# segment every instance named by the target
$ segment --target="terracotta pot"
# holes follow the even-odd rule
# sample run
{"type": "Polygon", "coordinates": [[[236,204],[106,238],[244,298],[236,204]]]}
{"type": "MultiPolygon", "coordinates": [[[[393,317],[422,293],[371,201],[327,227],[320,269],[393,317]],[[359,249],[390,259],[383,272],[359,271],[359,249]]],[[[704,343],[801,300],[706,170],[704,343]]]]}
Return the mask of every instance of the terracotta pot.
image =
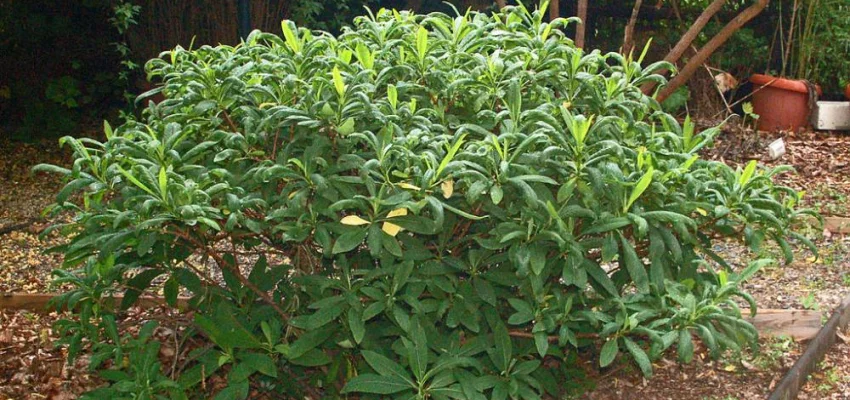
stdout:
{"type": "MultiPolygon", "coordinates": [[[[804,128],[810,125],[809,119],[812,108],[816,104],[810,104],[816,97],[809,95],[809,86],[803,81],[780,78],[758,74],[750,76],[749,81],[753,83],[753,93],[752,100],[754,112],[759,115],[758,124],[758,130],[773,131],[785,130],[794,131],[800,128],[804,128]]],[[[817,95],[821,94],[820,88],[816,87],[817,95]]]]}
{"type": "Polygon", "coordinates": [[[850,100],[850,83],[848,83],[845,88],[844,93],[845,97],[849,100],[850,100]]]}

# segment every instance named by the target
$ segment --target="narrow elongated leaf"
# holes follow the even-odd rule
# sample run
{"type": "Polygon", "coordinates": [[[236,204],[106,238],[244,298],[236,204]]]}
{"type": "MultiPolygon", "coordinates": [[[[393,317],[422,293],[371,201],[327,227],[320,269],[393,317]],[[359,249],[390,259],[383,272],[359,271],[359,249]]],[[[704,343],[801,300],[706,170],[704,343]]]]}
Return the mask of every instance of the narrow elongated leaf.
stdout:
{"type": "Polygon", "coordinates": [[[621,257],[620,264],[624,265],[636,287],[639,292],[647,294],[650,292],[648,275],[643,263],[638,257],[632,244],[620,233],[621,247],[621,257]]]}
{"type": "Polygon", "coordinates": [[[291,29],[290,25],[290,21],[284,19],[281,23],[282,30],[284,35],[287,46],[295,53],[297,54],[301,52],[301,43],[298,37],[295,32],[291,29]]]}
{"type": "Polygon", "coordinates": [[[341,97],[345,96],[346,87],[341,73],[338,67],[335,66],[332,71],[333,83],[338,95],[341,97]]]}
{"type": "Polygon", "coordinates": [[[650,378],[652,375],[652,365],[650,360],[648,356],[644,350],[636,343],[628,338],[623,338],[625,346],[629,353],[630,353],[642,372],[645,377],[650,378]]]}
{"type": "Polygon", "coordinates": [[[381,394],[385,395],[397,393],[407,390],[411,390],[412,386],[400,378],[392,376],[385,376],[370,374],[362,374],[351,379],[342,389],[342,393],[348,393],[355,392],[375,394],[381,394]]]}
{"type": "Polygon", "coordinates": [[[408,384],[413,385],[413,382],[404,367],[392,360],[374,351],[365,350],[361,352],[361,354],[372,369],[382,376],[393,377],[399,378],[408,384]]]}
{"type": "Polygon", "coordinates": [[[651,182],[653,177],[654,170],[651,166],[646,173],[642,176],[633,189],[631,194],[623,210],[624,213],[631,209],[632,206],[637,200],[644,192],[649,186],[651,182]]]}

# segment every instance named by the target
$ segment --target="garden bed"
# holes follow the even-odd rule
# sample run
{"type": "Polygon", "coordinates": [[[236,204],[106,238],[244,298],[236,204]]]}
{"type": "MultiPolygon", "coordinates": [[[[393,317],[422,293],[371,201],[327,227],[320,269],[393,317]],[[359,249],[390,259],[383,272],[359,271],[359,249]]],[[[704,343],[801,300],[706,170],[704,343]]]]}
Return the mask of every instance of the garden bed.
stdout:
{"type": "Polygon", "coordinates": [[[778,182],[799,190],[805,190],[806,194],[803,199],[803,205],[817,209],[825,216],[850,217],[850,135],[840,133],[818,132],[809,132],[800,134],[782,133],[764,133],[740,132],[740,127],[730,124],[727,133],[719,138],[716,145],[708,153],[709,157],[731,164],[742,164],[752,159],[757,159],[767,166],[790,165],[795,168],[797,174],[785,174],[777,178],[778,182]],[[786,154],[776,160],[768,160],[766,148],[769,143],[780,138],[784,139],[786,146],[786,154]]]}

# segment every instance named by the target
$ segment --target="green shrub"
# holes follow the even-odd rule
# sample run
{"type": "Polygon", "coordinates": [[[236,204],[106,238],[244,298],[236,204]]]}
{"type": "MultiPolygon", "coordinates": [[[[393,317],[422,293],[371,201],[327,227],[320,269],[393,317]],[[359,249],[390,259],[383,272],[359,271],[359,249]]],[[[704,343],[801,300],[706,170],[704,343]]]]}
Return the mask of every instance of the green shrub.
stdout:
{"type": "Polygon", "coordinates": [[[755,341],[756,331],[742,318],[735,297],[754,303],[738,286],[768,260],[760,260],[736,274],[711,247],[715,238],[740,237],[757,249],[765,239],[776,240],[791,258],[788,236],[804,239],[788,230],[799,194],[770,181],[782,168],[764,172],[751,163],[742,170],[698,158],[718,129],[697,133],[689,120],[682,126],[638,89],[667,63],[642,67],[630,56],[580,51],[560,31],[570,20],[545,23],[541,12],[510,6],[500,14],[420,15],[384,10],[359,20],[339,37],[282,24],[284,37],[254,31],[243,45],[176,49],[147,64],[149,76],[162,78],[164,102],[149,105],[143,120],[127,122],[113,131],[107,124],[105,143],[65,138],[77,156],[72,170],[42,166],[68,175],[68,186],[59,194],[57,210],[73,210],[75,221],[60,227],[72,236],[58,280],[77,286],[57,301],[77,310],[79,318],[60,324],[73,356],[90,342],[94,369],[101,367],[116,384],[100,390],[99,395],[151,394],[173,397],[213,390],[200,382],[218,374],[228,380],[219,398],[245,398],[251,390],[301,398],[357,393],[364,398],[393,394],[394,398],[532,399],[559,392],[568,375],[567,354],[599,348],[599,364],[605,368],[622,352],[649,376],[652,360],[675,344],[681,361],[693,358],[695,332],[714,354],[755,341]],[[176,382],[154,368],[142,339],[120,338],[104,296],[123,291],[125,307],[154,285],[173,306],[181,289],[190,293],[197,332],[213,344],[193,352],[176,382]],[[121,362],[132,348],[143,366],[121,362]]]}

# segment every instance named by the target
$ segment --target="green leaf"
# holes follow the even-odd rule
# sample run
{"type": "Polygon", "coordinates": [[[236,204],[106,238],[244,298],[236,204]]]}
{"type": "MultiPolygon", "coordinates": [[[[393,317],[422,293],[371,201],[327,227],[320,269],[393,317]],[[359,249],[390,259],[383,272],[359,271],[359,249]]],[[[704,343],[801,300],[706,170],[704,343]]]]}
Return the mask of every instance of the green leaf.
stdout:
{"type": "Polygon", "coordinates": [[[342,393],[360,392],[361,393],[380,394],[384,395],[398,393],[407,390],[413,389],[413,387],[402,379],[394,376],[383,376],[371,374],[362,374],[351,379],[342,389],[342,393]]]}
{"type": "Polygon", "coordinates": [[[416,38],[416,43],[417,55],[420,62],[424,61],[425,57],[427,53],[428,45],[428,32],[425,27],[420,25],[417,31],[416,38]]]}
{"type": "Polygon", "coordinates": [[[541,358],[545,357],[548,351],[549,345],[548,334],[544,331],[540,331],[533,334],[535,346],[541,358]]]}
{"type": "Polygon", "coordinates": [[[518,325],[526,323],[534,319],[534,311],[531,305],[525,301],[520,299],[514,298],[507,300],[510,304],[517,312],[510,316],[508,323],[514,325],[518,325]]]}
{"type": "Polygon", "coordinates": [[[398,94],[396,86],[390,83],[387,87],[387,91],[388,101],[392,107],[393,109],[397,109],[398,103],[398,94]]]}
{"type": "Polygon", "coordinates": [[[277,370],[275,366],[276,365],[272,358],[265,354],[246,352],[241,355],[240,358],[243,363],[247,364],[254,370],[271,377],[278,377],[277,370]]]}
{"type": "Polygon", "coordinates": [[[624,341],[626,349],[628,350],[646,378],[650,378],[652,375],[652,365],[650,360],[646,353],[639,345],[628,338],[624,337],[624,341]]]}
{"type": "Polygon", "coordinates": [[[149,194],[155,197],[158,197],[156,193],[154,192],[140,181],[134,176],[119,166],[117,166],[120,173],[132,183],[149,194]]]}
{"type": "Polygon", "coordinates": [[[492,327],[493,331],[495,344],[494,363],[500,371],[506,371],[508,368],[513,357],[512,354],[512,346],[510,337],[507,329],[501,321],[492,321],[496,325],[492,327]]]}
{"type": "Polygon", "coordinates": [[[361,352],[361,354],[372,369],[382,376],[399,378],[412,386],[414,383],[404,368],[394,361],[374,351],[365,350],[361,352]]]}
{"type": "Polygon", "coordinates": [[[349,135],[354,132],[355,122],[356,121],[352,118],[347,118],[341,125],[337,127],[337,132],[341,135],[345,136],[349,135]]]}
{"type": "Polygon", "coordinates": [[[165,166],[161,166],[159,172],[158,181],[162,200],[163,199],[164,201],[167,197],[167,187],[168,181],[167,172],[165,166]]]}
{"type": "Polygon", "coordinates": [[[410,334],[412,345],[408,350],[409,364],[414,374],[417,378],[419,382],[422,382],[424,376],[427,371],[427,367],[429,360],[429,351],[427,345],[427,337],[423,328],[419,322],[419,318],[412,318],[410,322],[410,334]]]}
{"type": "Polygon", "coordinates": [[[582,264],[583,268],[586,270],[588,275],[612,297],[619,297],[619,294],[614,283],[603,268],[594,262],[588,260],[582,264]]]}
{"type": "Polygon", "coordinates": [[[692,337],[690,331],[686,328],[679,330],[679,335],[677,348],[678,352],[678,360],[682,363],[686,364],[691,362],[693,358],[694,354],[694,346],[692,341],[692,337]]]}
{"type": "Polygon", "coordinates": [[[618,342],[617,338],[614,338],[607,341],[603,346],[601,350],[600,356],[599,363],[602,368],[606,367],[612,363],[616,357],[619,351],[618,342]]]}
{"type": "Polygon", "coordinates": [[[434,179],[439,179],[442,173],[448,165],[454,158],[456,154],[462,145],[467,134],[462,134],[456,139],[454,144],[449,148],[446,155],[441,162],[437,169],[434,179]]]}
{"type": "Polygon", "coordinates": [[[344,97],[346,90],[346,86],[343,79],[342,75],[338,67],[334,66],[332,73],[333,83],[338,95],[341,97],[344,97]]]}
{"type": "Polygon", "coordinates": [[[631,194],[623,210],[624,213],[628,212],[636,201],[644,192],[648,188],[651,183],[653,176],[654,170],[651,166],[643,176],[642,176],[633,189],[631,194]]]}
{"type": "Polygon", "coordinates": [[[621,258],[620,263],[627,270],[639,293],[647,294],[650,292],[648,275],[645,267],[643,263],[638,257],[632,244],[620,233],[621,247],[621,258]]]}
{"type": "Polygon", "coordinates": [[[332,250],[332,254],[336,254],[348,252],[354,249],[358,246],[363,243],[368,233],[368,229],[364,228],[351,229],[346,233],[340,236],[335,243],[332,250]]]}
{"type": "Polygon", "coordinates": [[[316,329],[318,330],[308,331],[303,334],[296,340],[290,344],[279,345],[275,347],[275,350],[290,359],[295,359],[301,357],[309,351],[314,349],[330,337],[334,333],[334,329],[316,329]]]}
{"type": "Polygon", "coordinates": [[[492,202],[497,205],[502,201],[504,194],[502,189],[500,185],[494,185],[491,189],[490,193],[492,202]]]}
{"type": "Polygon", "coordinates": [[[475,277],[472,281],[477,294],[483,301],[490,305],[495,307],[497,302],[495,291],[490,283],[484,279],[479,277],[475,277]]]}
{"type": "Polygon", "coordinates": [[[741,187],[745,186],[750,181],[754,174],[756,169],[757,164],[756,160],[753,160],[748,163],[738,180],[738,185],[741,187]]]}
{"type": "Polygon", "coordinates": [[[362,64],[365,69],[369,70],[373,69],[374,65],[374,59],[371,52],[368,47],[361,42],[358,42],[355,48],[355,53],[359,62],[362,64]]]}
{"type": "Polygon", "coordinates": [[[354,309],[350,309],[348,312],[348,316],[349,328],[356,343],[360,344],[365,334],[365,325],[361,315],[358,311],[354,309]]]}
{"type": "Polygon", "coordinates": [[[301,43],[298,37],[295,33],[290,26],[290,21],[284,19],[281,23],[282,30],[285,38],[286,44],[294,53],[299,54],[301,51],[301,43]]]}
{"type": "Polygon", "coordinates": [[[300,357],[290,359],[289,362],[295,365],[298,365],[306,367],[316,367],[329,364],[332,362],[331,360],[325,352],[315,348],[308,351],[300,357]]]}

